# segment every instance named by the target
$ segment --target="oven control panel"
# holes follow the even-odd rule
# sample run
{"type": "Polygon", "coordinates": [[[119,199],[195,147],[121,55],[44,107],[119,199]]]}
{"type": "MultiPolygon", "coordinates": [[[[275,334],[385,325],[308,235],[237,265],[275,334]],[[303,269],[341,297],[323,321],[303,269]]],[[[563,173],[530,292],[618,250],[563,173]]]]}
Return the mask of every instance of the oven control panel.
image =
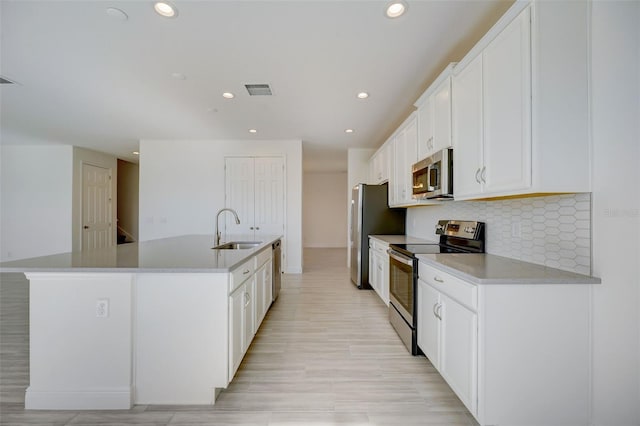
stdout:
{"type": "Polygon", "coordinates": [[[474,221],[440,220],[436,226],[436,234],[441,234],[458,237],[458,238],[473,239],[477,238],[479,230],[481,226],[481,222],[474,221]]]}

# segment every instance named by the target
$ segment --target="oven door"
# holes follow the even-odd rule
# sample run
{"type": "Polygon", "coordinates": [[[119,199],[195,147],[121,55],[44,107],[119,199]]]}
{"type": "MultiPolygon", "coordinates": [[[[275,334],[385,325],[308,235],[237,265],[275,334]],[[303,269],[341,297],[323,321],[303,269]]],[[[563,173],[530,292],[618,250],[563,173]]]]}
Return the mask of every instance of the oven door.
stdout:
{"type": "Polygon", "coordinates": [[[413,319],[414,313],[414,259],[392,250],[389,250],[390,264],[390,282],[390,301],[397,310],[411,327],[415,326],[413,319]]]}

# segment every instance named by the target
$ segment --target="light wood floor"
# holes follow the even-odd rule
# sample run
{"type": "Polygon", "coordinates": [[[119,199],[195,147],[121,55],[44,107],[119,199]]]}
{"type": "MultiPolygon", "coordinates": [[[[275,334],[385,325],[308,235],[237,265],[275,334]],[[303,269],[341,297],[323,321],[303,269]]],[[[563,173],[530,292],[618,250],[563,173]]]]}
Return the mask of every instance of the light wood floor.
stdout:
{"type": "Polygon", "coordinates": [[[132,410],[112,411],[46,411],[24,410],[24,392],[28,383],[28,284],[22,275],[3,274],[0,278],[0,424],[5,425],[41,424],[58,425],[302,425],[318,426],[341,425],[359,426],[370,425],[473,425],[477,424],[425,357],[411,357],[387,321],[387,308],[372,290],[356,290],[349,280],[349,270],[345,267],[346,249],[307,249],[304,254],[305,274],[285,275],[280,296],[267,315],[231,385],[219,397],[215,406],[135,406],[132,410]]]}

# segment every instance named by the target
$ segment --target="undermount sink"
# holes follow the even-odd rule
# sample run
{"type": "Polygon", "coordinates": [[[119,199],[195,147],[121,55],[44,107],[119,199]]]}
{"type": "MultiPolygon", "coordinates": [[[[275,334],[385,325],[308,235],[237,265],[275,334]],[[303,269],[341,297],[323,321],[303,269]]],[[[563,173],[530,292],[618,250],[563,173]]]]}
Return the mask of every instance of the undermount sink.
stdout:
{"type": "Polygon", "coordinates": [[[222,249],[235,250],[248,249],[255,248],[263,243],[260,241],[232,241],[213,247],[213,249],[222,249]]]}

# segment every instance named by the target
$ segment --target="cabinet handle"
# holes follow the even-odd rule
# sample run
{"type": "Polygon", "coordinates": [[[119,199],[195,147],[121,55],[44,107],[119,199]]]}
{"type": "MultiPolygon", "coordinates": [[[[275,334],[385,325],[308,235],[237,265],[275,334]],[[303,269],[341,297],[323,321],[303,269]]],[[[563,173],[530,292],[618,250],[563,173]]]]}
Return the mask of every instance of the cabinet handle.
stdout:
{"type": "Polygon", "coordinates": [[[258,230],[261,228],[257,227],[254,229],[258,230]]]}
{"type": "Polygon", "coordinates": [[[486,182],[485,176],[486,172],[486,166],[482,168],[481,177],[481,179],[485,184],[486,182]]]}
{"type": "Polygon", "coordinates": [[[481,168],[478,168],[475,174],[475,178],[476,182],[480,184],[481,182],[479,178],[479,173],[480,175],[481,168]]]}
{"type": "Polygon", "coordinates": [[[246,269],[248,270],[243,271],[243,275],[245,275],[251,272],[249,271],[251,270],[246,269]]]}
{"type": "Polygon", "coordinates": [[[444,280],[438,277],[439,276],[434,276],[433,280],[440,283],[444,283],[444,280]]]}
{"type": "Polygon", "coordinates": [[[437,315],[438,319],[442,320],[442,316],[441,312],[442,308],[442,304],[439,303],[436,311],[437,313],[437,315]]]}
{"type": "Polygon", "coordinates": [[[250,296],[247,292],[243,293],[245,294],[245,306],[246,308],[249,304],[251,300],[250,297],[250,296]]]}
{"type": "Polygon", "coordinates": [[[438,303],[435,303],[433,306],[433,313],[436,318],[439,318],[437,312],[438,303]]]}
{"type": "Polygon", "coordinates": [[[251,227],[248,229],[253,230],[254,230],[254,227],[251,227]]]}

